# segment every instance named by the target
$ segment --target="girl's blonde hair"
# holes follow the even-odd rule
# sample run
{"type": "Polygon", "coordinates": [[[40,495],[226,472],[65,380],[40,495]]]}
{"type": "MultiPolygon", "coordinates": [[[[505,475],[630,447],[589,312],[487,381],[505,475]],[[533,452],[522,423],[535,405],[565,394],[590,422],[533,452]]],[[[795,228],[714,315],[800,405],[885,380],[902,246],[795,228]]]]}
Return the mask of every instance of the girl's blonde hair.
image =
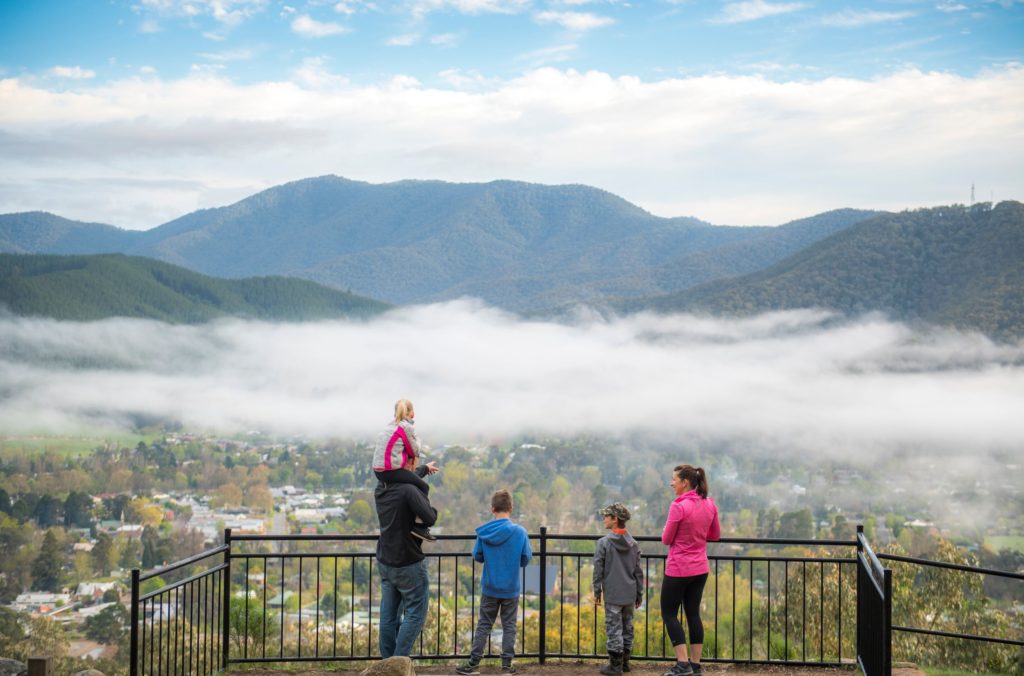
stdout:
{"type": "Polygon", "coordinates": [[[394,424],[400,424],[402,421],[411,419],[414,411],[412,402],[406,399],[399,399],[395,405],[395,411],[394,424]]]}

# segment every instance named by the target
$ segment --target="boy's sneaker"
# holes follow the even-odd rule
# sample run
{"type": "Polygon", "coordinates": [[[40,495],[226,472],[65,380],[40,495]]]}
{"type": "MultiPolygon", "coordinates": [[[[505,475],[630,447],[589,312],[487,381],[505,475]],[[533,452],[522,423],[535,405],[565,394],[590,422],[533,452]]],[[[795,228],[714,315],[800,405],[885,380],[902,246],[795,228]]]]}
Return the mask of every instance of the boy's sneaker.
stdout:
{"type": "Polygon", "coordinates": [[[517,674],[518,670],[513,663],[502,664],[501,670],[503,674],[517,674]]]}
{"type": "Polygon", "coordinates": [[[413,526],[411,530],[411,535],[420,539],[431,542],[437,541],[437,537],[432,534],[431,533],[428,527],[422,526],[413,526]]]}
{"type": "Polygon", "coordinates": [[[470,659],[455,667],[456,673],[466,676],[475,676],[480,674],[479,667],[479,663],[474,663],[470,659]]]}

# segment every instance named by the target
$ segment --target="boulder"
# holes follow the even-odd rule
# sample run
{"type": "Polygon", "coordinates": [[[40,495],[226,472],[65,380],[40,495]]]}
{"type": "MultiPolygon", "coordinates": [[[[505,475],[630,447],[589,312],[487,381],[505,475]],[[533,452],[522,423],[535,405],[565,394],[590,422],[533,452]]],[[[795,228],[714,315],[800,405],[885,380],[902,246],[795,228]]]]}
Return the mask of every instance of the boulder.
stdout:
{"type": "Polygon", "coordinates": [[[106,676],[103,672],[91,668],[84,670],[74,673],[73,676],[106,676]]]}
{"type": "Polygon", "coordinates": [[[27,673],[27,664],[10,658],[0,658],[0,676],[21,676],[27,673]]]}
{"type": "Polygon", "coordinates": [[[408,657],[404,656],[394,656],[376,662],[361,672],[359,676],[415,676],[412,660],[408,657]]]}

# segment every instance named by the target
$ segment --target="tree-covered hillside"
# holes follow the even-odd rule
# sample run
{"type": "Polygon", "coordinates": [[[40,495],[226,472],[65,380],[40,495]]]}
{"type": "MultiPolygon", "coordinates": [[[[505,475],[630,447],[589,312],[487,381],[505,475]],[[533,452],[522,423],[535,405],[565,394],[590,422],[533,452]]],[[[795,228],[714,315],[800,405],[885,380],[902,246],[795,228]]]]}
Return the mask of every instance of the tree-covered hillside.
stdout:
{"type": "Polygon", "coordinates": [[[1024,336],[1024,203],[1004,202],[998,205],[952,206],[888,214],[857,224],[757,273],[704,285],[691,290],[628,306],[632,309],[642,307],[665,311],[683,310],[735,314],[745,314],[772,310],[814,307],[832,309],[851,316],[878,310],[899,318],[979,330],[996,337],[1024,336]]]}
{"type": "Polygon", "coordinates": [[[231,278],[271,274],[302,278],[395,303],[431,302],[469,295],[514,311],[542,310],[578,302],[600,302],[609,297],[641,297],[677,291],[707,281],[761,269],[873,213],[842,209],[777,227],[735,227],[711,225],[694,218],[660,218],[608,192],[583,185],[543,185],[509,181],[474,183],[415,181],[373,184],[325,176],[276,186],[225,207],[200,210],[150,230],[139,232],[71,222],[46,214],[11,214],[0,218],[0,251],[23,253],[82,253],[115,252],[151,257],[207,274],[231,278]]]}
{"type": "Polygon", "coordinates": [[[293,321],[328,318],[371,316],[389,307],[377,301],[324,287],[308,281],[279,277],[260,277],[232,280],[213,278],[156,260],[113,254],[86,256],[48,256],[0,254],[0,306],[15,314],[74,320],[92,320],[116,316],[157,319],[174,323],[199,323],[220,317],[231,316],[293,321]]]}

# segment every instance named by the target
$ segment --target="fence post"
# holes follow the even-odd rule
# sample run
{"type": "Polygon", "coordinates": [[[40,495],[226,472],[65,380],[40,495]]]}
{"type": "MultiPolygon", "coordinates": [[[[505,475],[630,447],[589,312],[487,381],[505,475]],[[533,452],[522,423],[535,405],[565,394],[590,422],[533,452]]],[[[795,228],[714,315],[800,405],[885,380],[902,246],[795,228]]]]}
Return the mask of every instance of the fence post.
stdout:
{"type": "Polygon", "coordinates": [[[129,670],[130,676],[138,676],[138,603],[140,588],[139,577],[140,579],[140,572],[137,568],[131,570],[131,597],[130,620],[130,661],[129,670]]]}
{"type": "Polygon", "coordinates": [[[539,580],[540,592],[539,627],[539,663],[544,665],[546,656],[546,586],[547,526],[540,526],[540,550],[539,554],[540,562],[539,580]]]}
{"type": "Polygon", "coordinates": [[[864,637],[866,633],[863,628],[864,613],[862,613],[862,605],[866,603],[865,595],[867,591],[864,587],[863,581],[864,571],[864,533],[863,524],[857,524],[855,537],[856,543],[857,576],[855,586],[856,601],[855,606],[855,614],[856,628],[855,639],[856,643],[855,647],[856,653],[854,657],[855,661],[859,658],[864,647],[864,637]]]}
{"type": "Polygon", "coordinates": [[[892,662],[892,570],[886,567],[883,571],[884,580],[883,585],[884,594],[883,607],[884,627],[883,634],[883,674],[891,674],[892,662]]]}
{"type": "MultiPolygon", "coordinates": [[[[226,670],[228,664],[229,642],[230,604],[231,597],[230,593],[231,579],[231,528],[225,528],[224,533],[224,544],[228,548],[224,553],[224,564],[222,590],[222,604],[223,608],[222,615],[222,668],[226,670]]],[[[248,598],[245,600],[248,605],[248,598]]]]}

